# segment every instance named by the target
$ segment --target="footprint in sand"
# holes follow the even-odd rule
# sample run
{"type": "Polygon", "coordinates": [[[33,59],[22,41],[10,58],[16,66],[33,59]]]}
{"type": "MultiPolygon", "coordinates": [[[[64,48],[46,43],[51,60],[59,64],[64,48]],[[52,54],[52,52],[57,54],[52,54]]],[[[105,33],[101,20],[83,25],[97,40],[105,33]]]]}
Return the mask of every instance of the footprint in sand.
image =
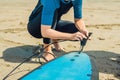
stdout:
{"type": "Polygon", "coordinates": [[[105,38],[99,37],[97,38],[100,40],[105,40],[105,38]]]}

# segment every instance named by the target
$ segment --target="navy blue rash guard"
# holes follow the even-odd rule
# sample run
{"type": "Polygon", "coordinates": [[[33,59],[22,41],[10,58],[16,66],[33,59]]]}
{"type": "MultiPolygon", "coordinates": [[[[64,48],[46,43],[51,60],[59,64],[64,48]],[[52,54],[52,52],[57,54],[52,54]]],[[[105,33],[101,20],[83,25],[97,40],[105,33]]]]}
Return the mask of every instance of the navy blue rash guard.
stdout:
{"type": "MultiPolygon", "coordinates": [[[[41,0],[41,4],[43,5],[42,12],[41,23],[42,25],[46,25],[51,26],[53,22],[54,12],[55,14],[56,9],[57,9],[61,6],[60,3],[61,2],[62,2],[65,4],[70,4],[68,3],[63,2],[65,0],[41,0]]],[[[71,0],[73,6],[74,12],[74,18],[80,19],[81,17],[82,19],[82,0],[71,0]]]]}

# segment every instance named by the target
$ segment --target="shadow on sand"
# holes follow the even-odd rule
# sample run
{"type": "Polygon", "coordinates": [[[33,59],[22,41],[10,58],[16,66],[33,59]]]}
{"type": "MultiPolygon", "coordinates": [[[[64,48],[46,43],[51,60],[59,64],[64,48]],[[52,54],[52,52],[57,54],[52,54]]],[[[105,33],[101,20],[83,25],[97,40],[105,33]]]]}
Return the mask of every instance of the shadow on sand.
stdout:
{"type": "MultiPolygon", "coordinates": [[[[95,61],[95,65],[97,66],[98,71],[104,73],[109,74],[113,74],[116,78],[120,79],[120,55],[117,53],[105,51],[85,51],[85,53],[86,53],[95,61]]],[[[3,59],[6,61],[17,63],[19,63],[23,61],[25,59],[32,55],[33,55],[34,48],[38,46],[24,45],[26,46],[21,46],[9,48],[4,51],[3,53],[3,57],[0,58],[3,59]]],[[[60,56],[66,53],[67,52],[58,52],[54,51],[57,56],[60,56]]],[[[29,63],[36,63],[35,61],[31,61],[30,59],[29,63]]]]}
{"type": "Polygon", "coordinates": [[[91,58],[94,60],[96,66],[98,71],[102,73],[109,74],[113,74],[116,78],[120,79],[120,55],[117,53],[105,51],[85,51],[85,53],[87,53],[90,57],[91,58]]]}
{"type": "MultiPolygon", "coordinates": [[[[13,47],[6,49],[3,53],[3,57],[2,58],[6,61],[17,63],[19,63],[23,61],[23,60],[27,58],[33,54],[33,48],[36,46],[26,45],[25,46],[21,46],[13,47]]],[[[30,60],[30,62],[31,62],[31,61],[30,60]]]]}
{"type": "MultiPolygon", "coordinates": [[[[6,61],[10,62],[19,63],[31,56],[35,54],[33,53],[37,50],[35,49],[39,49],[39,48],[43,46],[41,45],[35,46],[29,45],[24,45],[26,46],[21,46],[13,47],[6,49],[3,53],[3,57],[0,58],[3,59],[6,61]]],[[[53,52],[55,53],[55,57],[56,55],[57,57],[62,55],[66,53],[66,52],[63,51],[59,52],[54,49],[53,48],[53,52]]],[[[31,63],[36,63],[36,61],[29,60],[28,62],[31,63]]],[[[32,58],[37,58],[37,56],[36,56],[32,58]]]]}

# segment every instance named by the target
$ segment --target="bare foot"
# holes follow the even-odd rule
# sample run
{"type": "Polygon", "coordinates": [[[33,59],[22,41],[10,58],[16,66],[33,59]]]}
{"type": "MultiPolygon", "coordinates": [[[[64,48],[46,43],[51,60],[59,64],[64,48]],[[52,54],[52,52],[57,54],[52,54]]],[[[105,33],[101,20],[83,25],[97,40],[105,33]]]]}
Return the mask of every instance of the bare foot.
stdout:
{"type": "Polygon", "coordinates": [[[44,44],[44,49],[47,45],[48,46],[44,51],[43,57],[44,55],[45,59],[49,61],[55,58],[53,55],[55,54],[52,52],[51,44],[49,47],[48,45],[50,44],[44,44]]]}
{"type": "Polygon", "coordinates": [[[53,60],[55,58],[52,54],[54,53],[48,52],[44,52],[43,56],[44,56],[47,61],[53,60]]]}
{"type": "Polygon", "coordinates": [[[56,51],[65,51],[65,49],[60,46],[59,43],[55,43],[54,46],[56,51]]]}

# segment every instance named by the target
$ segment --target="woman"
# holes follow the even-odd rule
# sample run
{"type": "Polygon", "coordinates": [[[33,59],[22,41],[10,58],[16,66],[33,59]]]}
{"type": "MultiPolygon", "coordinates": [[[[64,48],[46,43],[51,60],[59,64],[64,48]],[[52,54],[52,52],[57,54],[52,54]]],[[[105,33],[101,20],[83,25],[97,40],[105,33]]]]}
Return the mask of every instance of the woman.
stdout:
{"type": "MultiPolygon", "coordinates": [[[[37,38],[43,38],[44,46],[45,47],[52,41],[50,40],[57,41],[58,39],[69,40],[82,40],[82,39],[87,37],[88,36],[88,32],[86,28],[83,20],[82,19],[82,0],[39,0],[37,5],[30,16],[28,26],[28,30],[31,35],[37,38]],[[67,13],[70,9],[72,6],[74,10],[74,23],[73,23],[69,21],[62,21],[61,18],[62,15],[67,13]]],[[[48,60],[52,60],[54,58],[51,54],[45,53],[44,54],[43,56],[48,60]]],[[[52,50],[51,46],[50,46],[46,48],[45,51],[46,52],[53,53],[52,50]]],[[[61,50],[62,49],[59,45],[58,43],[54,44],[54,45],[57,50],[61,50]]]]}

